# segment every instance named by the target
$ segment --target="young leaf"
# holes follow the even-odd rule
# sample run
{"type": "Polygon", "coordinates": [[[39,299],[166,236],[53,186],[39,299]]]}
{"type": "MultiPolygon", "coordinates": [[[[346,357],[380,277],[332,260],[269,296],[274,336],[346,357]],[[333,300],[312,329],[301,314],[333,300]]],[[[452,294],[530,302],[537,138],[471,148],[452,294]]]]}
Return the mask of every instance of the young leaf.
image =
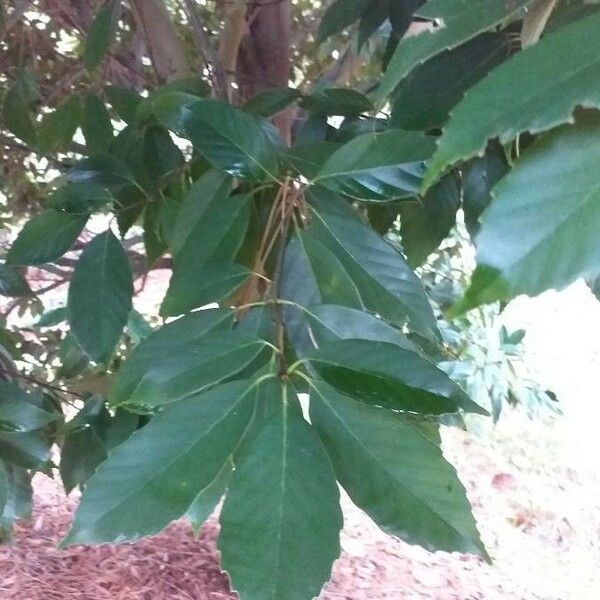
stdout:
{"type": "Polygon", "coordinates": [[[429,159],[435,148],[434,139],[419,132],[392,130],[381,133],[369,133],[359,136],[343,146],[330,157],[313,179],[313,182],[355,199],[365,201],[385,201],[413,196],[419,189],[426,166],[425,160],[429,159]]]}
{"type": "Polygon", "coordinates": [[[347,339],[324,344],[310,355],[310,363],[324,380],[344,394],[368,404],[426,415],[455,413],[460,409],[480,414],[488,413],[472,401],[459,386],[449,379],[447,375],[419,353],[387,342],[377,342],[361,339],[347,339]]]}
{"type": "Polygon", "coordinates": [[[246,380],[223,385],[209,392],[175,403],[157,415],[145,426],[116,448],[88,482],[71,530],[61,545],[131,541],[157,533],[172,521],[182,516],[200,492],[212,484],[238,445],[251,419],[256,402],[256,387],[246,380]]]}
{"type": "Polygon", "coordinates": [[[6,260],[7,264],[20,265],[38,265],[54,261],[67,252],[75,242],[87,222],[88,215],[81,215],[59,212],[53,209],[49,209],[34,217],[27,222],[8,252],[6,260]]]}
{"type": "Polygon", "coordinates": [[[190,353],[194,347],[198,346],[200,339],[208,333],[220,331],[224,332],[232,327],[234,316],[233,311],[212,309],[195,312],[180,318],[165,325],[143,340],[129,356],[118,372],[110,396],[112,403],[116,405],[127,402],[146,373],[152,372],[160,368],[165,358],[183,356],[190,353]]]}
{"type": "Polygon", "coordinates": [[[84,99],[81,127],[86,144],[87,150],[90,155],[104,154],[109,151],[114,138],[113,135],[113,126],[109,115],[102,101],[94,94],[87,94],[84,99]]]}
{"type": "Polygon", "coordinates": [[[536,295],[549,288],[561,289],[580,277],[592,277],[600,273],[600,249],[597,244],[597,233],[600,229],[600,195],[596,174],[600,166],[600,152],[598,146],[600,127],[598,120],[583,119],[573,126],[563,126],[539,138],[522,156],[515,166],[494,189],[492,202],[484,214],[480,231],[476,239],[478,265],[469,288],[455,311],[463,311],[483,303],[510,299],[520,294],[536,295]]]}
{"type": "Polygon", "coordinates": [[[318,380],[312,387],[310,407],[311,420],[321,437],[332,460],[338,479],[356,505],[368,514],[384,531],[400,537],[408,543],[421,545],[431,551],[464,552],[477,554],[488,558],[476,527],[464,489],[454,469],[443,457],[436,425],[425,423],[351,400],[318,380]]]}
{"type": "Polygon", "coordinates": [[[121,0],[107,0],[100,9],[92,22],[86,37],[83,52],[83,59],[86,69],[91,72],[99,66],[113,41],[115,37],[121,9],[121,0]]]}
{"type": "Polygon", "coordinates": [[[525,130],[535,133],[547,130],[570,120],[576,107],[595,108],[600,106],[600,38],[597,34],[600,26],[600,13],[595,13],[543,38],[540,42],[517,54],[494,70],[491,74],[468,91],[460,104],[455,108],[440,140],[423,183],[424,191],[451,165],[483,152],[489,139],[498,137],[501,143],[506,143],[525,130]]]}
{"type": "Polygon", "coordinates": [[[183,121],[187,135],[196,149],[200,152],[216,167],[234,176],[259,180],[269,179],[277,181],[278,169],[278,159],[276,150],[256,118],[223,102],[212,100],[200,100],[187,108],[183,117],[183,121]]]}
{"type": "Polygon", "coordinates": [[[357,287],[366,308],[395,324],[404,324],[407,320],[414,330],[428,337],[436,338],[438,334],[437,324],[430,304],[418,278],[408,266],[400,253],[362,222],[349,205],[338,196],[323,190],[312,190],[309,195],[310,204],[313,210],[310,232],[333,252],[343,265],[357,287]]]}
{"type": "Polygon", "coordinates": [[[380,104],[391,94],[412,69],[441,52],[452,49],[486,31],[490,31],[500,24],[519,15],[532,0],[512,0],[508,2],[500,2],[494,0],[430,0],[416,12],[421,17],[431,21],[433,28],[413,36],[403,38],[397,46],[375,94],[375,103],[380,104]]]}
{"type": "Polygon", "coordinates": [[[96,236],[83,251],[77,263],[69,289],[68,300],[68,317],[72,332],[78,343],[95,362],[99,363],[108,359],[119,339],[125,326],[132,303],[133,286],[131,266],[122,245],[112,232],[110,230],[96,236]]]}
{"type": "Polygon", "coordinates": [[[291,403],[295,400],[287,397],[288,391],[279,381],[270,380],[262,392],[266,402],[273,404],[270,416],[261,424],[255,437],[245,444],[231,480],[220,518],[221,527],[219,542],[223,565],[242,600],[298,600],[316,596],[329,577],[332,563],[340,553],[339,534],[342,524],[342,515],[339,504],[339,494],[331,464],[320,439],[291,403]]]}

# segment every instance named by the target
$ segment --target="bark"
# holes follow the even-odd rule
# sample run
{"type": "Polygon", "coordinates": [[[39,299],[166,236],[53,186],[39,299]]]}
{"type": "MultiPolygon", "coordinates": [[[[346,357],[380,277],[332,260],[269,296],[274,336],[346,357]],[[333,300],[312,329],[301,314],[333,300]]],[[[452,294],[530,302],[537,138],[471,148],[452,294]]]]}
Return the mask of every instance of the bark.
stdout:
{"type": "Polygon", "coordinates": [[[177,34],[176,30],[163,0],[132,0],[131,5],[138,26],[143,33],[150,59],[157,76],[159,83],[163,83],[192,76],[191,70],[185,54],[183,45],[177,34]]]}

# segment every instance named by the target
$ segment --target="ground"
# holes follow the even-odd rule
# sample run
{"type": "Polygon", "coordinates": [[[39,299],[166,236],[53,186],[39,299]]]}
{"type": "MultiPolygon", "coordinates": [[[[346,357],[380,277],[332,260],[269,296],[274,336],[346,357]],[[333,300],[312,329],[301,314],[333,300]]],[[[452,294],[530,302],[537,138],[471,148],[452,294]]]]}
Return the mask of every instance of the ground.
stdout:
{"type": "MultiPolygon", "coordinates": [[[[509,414],[493,431],[486,427],[478,433],[449,430],[444,431],[444,454],[455,464],[468,492],[485,542],[494,561],[490,566],[473,557],[442,553],[430,553],[384,535],[345,498],[344,502],[345,524],[342,540],[343,555],[334,565],[332,582],[325,587],[321,600],[597,600],[600,596],[600,475],[596,462],[600,443],[596,430],[600,408],[597,392],[597,377],[600,370],[600,305],[580,283],[560,294],[550,293],[537,300],[518,300],[508,310],[507,319],[512,326],[526,326],[529,357],[544,383],[558,393],[566,414],[552,423],[529,420],[519,413],[509,414]]],[[[37,475],[34,520],[18,526],[14,545],[0,549],[0,598],[23,600],[223,600],[235,597],[219,567],[215,539],[218,532],[216,516],[206,524],[199,539],[195,539],[186,523],[176,523],[159,536],[133,544],[112,547],[56,549],[56,544],[67,527],[77,501],[74,496],[66,502],[60,484],[42,475],[37,475]]]]}

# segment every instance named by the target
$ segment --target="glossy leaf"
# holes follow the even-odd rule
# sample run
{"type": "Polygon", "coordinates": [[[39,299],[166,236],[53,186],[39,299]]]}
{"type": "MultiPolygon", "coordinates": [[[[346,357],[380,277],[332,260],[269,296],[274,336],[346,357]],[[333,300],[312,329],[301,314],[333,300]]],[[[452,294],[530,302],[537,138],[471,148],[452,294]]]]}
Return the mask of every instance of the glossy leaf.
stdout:
{"type": "Polygon", "coordinates": [[[465,491],[453,467],[444,459],[440,446],[438,427],[354,401],[321,382],[315,382],[311,390],[310,411],[311,419],[324,442],[340,482],[356,505],[367,513],[383,530],[412,544],[419,544],[432,551],[463,552],[478,554],[487,558],[487,554],[479,536],[465,491]]]}
{"type": "Polygon", "coordinates": [[[545,37],[536,44],[517,54],[494,70],[491,75],[469,90],[462,101],[455,109],[439,142],[423,185],[425,190],[451,165],[483,152],[489,139],[498,138],[501,143],[508,142],[524,131],[535,133],[547,130],[570,120],[576,107],[594,108],[600,106],[600,40],[597,34],[600,23],[600,13],[596,13],[545,37]],[[471,117],[477,113],[476,121],[471,117]]]}
{"type": "Polygon", "coordinates": [[[16,265],[38,265],[54,261],[67,252],[75,242],[87,222],[87,215],[80,215],[61,212],[49,209],[30,219],[25,225],[12,245],[7,255],[6,263],[16,265]]]}
{"type": "Polygon", "coordinates": [[[204,155],[208,161],[216,167],[234,176],[256,180],[277,179],[278,165],[277,154],[274,147],[256,118],[223,102],[212,100],[201,100],[184,109],[183,122],[187,135],[196,149],[204,155]]]}
{"type": "Polygon", "coordinates": [[[121,6],[121,0],[106,0],[94,18],[91,24],[85,40],[83,55],[83,59],[85,66],[88,71],[93,71],[99,66],[113,41],[116,33],[121,6]]]}
{"type": "Polygon", "coordinates": [[[182,516],[200,492],[211,485],[238,445],[250,421],[255,407],[256,389],[245,380],[224,385],[204,394],[175,403],[154,417],[151,422],[114,450],[88,483],[70,532],[62,542],[63,546],[80,543],[95,544],[108,542],[133,541],[159,532],[173,520],[182,516]]]}
{"type": "Polygon", "coordinates": [[[434,139],[417,132],[392,130],[387,132],[364,134],[345,144],[330,157],[313,179],[313,182],[355,199],[366,201],[384,201],[408,197],[418,192],[426,166],[425,162],[431,155],[435,147],[434,139]]]}
{"type": "Polygon", "coordinates": [[[244,447],[231,480],[220,518],[221,526],[219,544],[223,566],[242,600],[299,600],[316,596],[329,577],[332,563],[340,553],[339,534],[342,524],[342,515],[339,504],[339,494],[331,464],[320,439],[291,403],[296,400],[286,395],[294,393],[277,382],[266,384],[262,393],[271,395],[264,400],[274,405],[269,416],[261,424],[255,437],[244,447]]]}
{"type": "Polygon", "coordinates": [[[165,325],[151,334],[136,347],[119,370],[109,397],[113,404],[117,405],[128,401],[144,376],[148,373],[158,370],[161,366],[165,358],[189,355],[193,348],[200,345],[202,337],[209,333],[224,332],[233,326],[234,313],[229,310],[217,310],[213,309],[195,312],[180,318],[165,325]]]}
{"type": "Polygon", "coordinates": [[[99,363],[108,359],[120,338],[131,308],[133,289],[132,273],[128,258],[118,239],[109,230],[96,236],[83,251],[78,261],[69,287],[68,304],[68,317],[72,332],[78,343],[95,362],[99,363]]]}
{"type": "Polygon", "coordinates": [[[342,393],[368,404],[426,415],[454,413],[460,409],[481,414],[488,414],[470,399],[461,388],[431,362],[418,353],[387,342],[377,342],[361,339],[349,339],[327,343],[311,354],[310,363],[323,379],[342,393]]]}
{"type": "Polygon", "coordinates": [[[362,94],[352,89],[346,88],[328,88],[316,91],[305,97],[300,101],[300,106],[313,114],[326,116],[329,115],[336,115],[350,117],[356,117],[362,113],[374,110],[374,107],[368,98],[362,94]]]}
{"type": "Polygon", "coordinates": [[[499,2],[495,0],[430,0],[417,11],[418,16],[432,21],[432,28],[416,35],[404,37],[397,46],[375,94],[377,104],[382,103],[387,96],[393,92],[401,81],[416,67],[441,52],[457,47],[484,32],[489,31],[508,19],[518,17],[532,0],[512,0],[508,2],[499,2]]]}
{"type": "Polygon", "coordinates": [[[477,268],[465,297],[455,310],[465,310],[486,302],[509,299],[519,294],[535,295],[549,288],[561,289],[580,277],[592,277],[600,273],[600,251],[596,242],[600,223],[600,193],[598,189],[596,173],[600,166],[600,154],[597,143],[600,130],[598,120],[583,119],[574,126],[564,126],[543,136],[524,153],[511,172],[507,174],[493,190],[493,201],[483,215],[481,229],[476,239],[477,255],[477,268]]]}
{"type": "Polygon", "coordinates": [[[115,156],[108,154],[104,154],[80,160],[67,174],[67,180],[72,183],[80,183],[95,184],[107,187],[130,185],[137,186],[134,175],[131,170],[124,161],[115,156]]]}
{"type": "Polygon", "coordinates": [[[428,337],[437,337],[437,324],[431,307],[419,280],[406,263],[400,253],[362,222],[356,213],[339,197],[331,193],[313,190],[309,195],[310,203],[313,210],[310,232],[333,252],[343,265],[358,289],[365,307],[393,323],[402,324],[408,320],[412,329],[428,337]]]}
{"type": "Polygon", "coordinates": [[[334,142],[322,141],[297,145],[285,150],[282,156],[284,163],[301,175],[310,180],[314,178],[334,152],[340,148],[340,144],[334,142]]]}

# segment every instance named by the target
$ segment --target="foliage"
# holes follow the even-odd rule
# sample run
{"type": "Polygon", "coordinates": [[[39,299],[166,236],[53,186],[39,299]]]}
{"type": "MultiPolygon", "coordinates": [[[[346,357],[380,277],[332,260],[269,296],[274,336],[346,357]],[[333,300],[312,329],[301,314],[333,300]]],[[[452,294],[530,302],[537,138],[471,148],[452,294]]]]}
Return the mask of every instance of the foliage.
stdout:
{"type": "MultiPolygon", "coordinates": [[[[449,235],[461,210],[477,249],[477,267],[467,292],[450,309],[456,316],[479,305],[599,276],[597,186],[599,8],[585,0],[559,3],[552,13],[537,6],[544,0],[405,0],[338,0],[321,13],[309,2],[238,6],[177,3],[108,1],[81,5],[73,18],[62,3],[48,1],[29,11],[15,5],[1,27],[8,48],[29,25],[45,44],[39,56],[31,47],[7,55],[0,138],[6,159],[3,216],[13,238],[0,267],[0,293],[8,298],[0,349],[0,499],[3,533],[29,510],[31,474],[58,467],[66,489],[83,488],[82,502],[64,544],[123,542],[154,534],[184,515],[196,530],[224,495],[219,545],[224,567],[243,600],[303,599],[317,595],[338,555],[341,518],[337,482],[383,530],[426,548],[475,553],[488,559],[461,483],[440,449],[439,425],[487,411],[436,363],[456,345],[430,303],[431,286],[414,273],[449,235]],[[133,307],[150,271],[162,269],[172,274],[159,314],[141,316],[133,307]],[[385,236],[399,216],[404,253],[385,236]],[[66,302],[45,311],[50,291],[66,302]],[[291,55],[293,33],[299,35],[292,68],[282,47],[291,55]],[[61,447],[60,465],[53,465],[51,447],[61,447]],[[525,27],[527,48],[521,51],[518,33],[525,27]],[[291,9],[304,31],[291,29],[291,9]],[[308,413],[298,393],[309,395],[308,413]]],[[[520,344],[520,333],[501,332],[503,349],[520,344]]]]}

